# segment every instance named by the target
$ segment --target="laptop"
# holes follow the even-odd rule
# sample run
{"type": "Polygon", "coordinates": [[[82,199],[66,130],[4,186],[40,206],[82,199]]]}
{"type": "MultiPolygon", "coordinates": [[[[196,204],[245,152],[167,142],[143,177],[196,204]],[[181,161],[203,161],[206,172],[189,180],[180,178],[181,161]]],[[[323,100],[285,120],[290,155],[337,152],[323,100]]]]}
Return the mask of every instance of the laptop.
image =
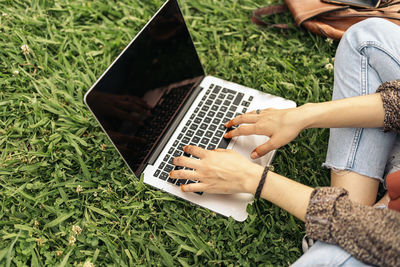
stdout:
{"type": "MultiPolygon", "coordinates": [[[[281,109],[296,107],[294,102],[212,76],[206,76],[180,9],[176,0],[168,0],[163,5],[87,92],[84,97],[85,103],[93,114],[132,172],[139,178],[142,174],[144,183],[225,216],[230,216],[239,221],[244,221],[247,217],[246,206],[253,201],[253,195],[244,193],[225,195],[203,193],[181,192],[179,185],[198,182],[184,179],[171,179],[168,174],[176,167],[171,164],[173,158],[184,154],[183,147],[189,144],[209,149],[221,148],[232,149],[249,158],[252,150],[267,141],[268,137],[255,135],[243,137],[236,137],[230,140],[222,138],[226,130],[223,123],[238,115],[256,109],[272,108],[281,109]]],[[[275,151],[254,161],[264,166],[271,163],[275,151]]]]}

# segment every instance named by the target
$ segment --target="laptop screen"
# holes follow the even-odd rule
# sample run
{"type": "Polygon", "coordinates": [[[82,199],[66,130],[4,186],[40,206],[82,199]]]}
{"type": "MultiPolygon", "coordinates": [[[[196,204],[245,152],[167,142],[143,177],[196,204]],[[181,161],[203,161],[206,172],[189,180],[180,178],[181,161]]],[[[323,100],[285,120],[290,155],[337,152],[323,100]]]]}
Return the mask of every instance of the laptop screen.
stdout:
{"type": "Polygon", "coordinates": [[[137,176],[143,169],[143,165],[172,121],[174,117],[189,95],[204,76],[204,72],[191,38],[176,0],[169,0],[120,55],[86,95],[86,102],[125,160],[137,176]]]}

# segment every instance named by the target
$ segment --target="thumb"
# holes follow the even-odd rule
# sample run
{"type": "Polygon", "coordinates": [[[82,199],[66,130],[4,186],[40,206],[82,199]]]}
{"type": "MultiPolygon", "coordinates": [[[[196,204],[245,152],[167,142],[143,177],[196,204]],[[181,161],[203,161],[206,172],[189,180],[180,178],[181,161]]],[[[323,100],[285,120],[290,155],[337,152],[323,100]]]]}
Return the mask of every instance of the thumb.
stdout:
{"type": "Polygon", "coordinates": [[[261,157],[268,153],[269,152],[280,147],[281,146],[276,145],[276,142],[274,138],[272,136],[267,142],[262,145],[258,146],[255,150],[254,149],[250,156],[252,159],[256,159],[261,157]]]}

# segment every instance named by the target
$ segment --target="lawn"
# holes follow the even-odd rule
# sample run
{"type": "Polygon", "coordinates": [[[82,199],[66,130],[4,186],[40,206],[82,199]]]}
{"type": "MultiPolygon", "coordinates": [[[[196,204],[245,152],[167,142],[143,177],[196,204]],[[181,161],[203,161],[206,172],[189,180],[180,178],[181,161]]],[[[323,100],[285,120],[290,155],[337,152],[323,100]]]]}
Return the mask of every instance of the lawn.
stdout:
{"type": "MultiPolygon", "coordinates": [[[[164,1],[158,0],[85,1],[81,0],[0,0],[0,266],[84,266],[137,266],[141,265],[192,266],[287,266],[301,255],[301,240],[304,233],[304,224],[279,208],[263,200],[248,207],[249,218],[243,223],[215,214],[145,185],[129,171],[83,102],[83,95],[164,1]]],[[[206,73],[291,99],[299,104],[329,100],[332,91],[333,73],[331,66],[337,44],[294,27],[288,30],[266,29],[252,25],[249,19],[252,9],[278,2],[261,0],[179,0],[206,73]]],[[[321,186],[328,184],[328,171],[321,168],[326,153],[328,130],[314,129],[302,132],[293,142],[279,150],[274,161],[275,171],[308,185],[321,186]]],[[[294,22],[290,14],[285,14],[268,18],[269,22],[294,22]]]]}

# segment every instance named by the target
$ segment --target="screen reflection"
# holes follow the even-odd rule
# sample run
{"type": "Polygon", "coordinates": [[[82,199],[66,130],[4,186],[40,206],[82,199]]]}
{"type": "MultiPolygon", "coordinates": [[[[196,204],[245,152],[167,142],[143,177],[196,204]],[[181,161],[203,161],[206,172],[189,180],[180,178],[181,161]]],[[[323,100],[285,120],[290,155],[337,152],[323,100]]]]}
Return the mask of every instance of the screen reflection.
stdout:
{"type": "Polygon", "coordinates": [[[176,0],[172,0],[167,3],[120,56],[117,60],[99,80],[86,96],[86,102],[125,160],[137,176],[142,172],[145,161],[172,121],[177,112],[193,89],[203,77],[204,73],[176,0]]]}

